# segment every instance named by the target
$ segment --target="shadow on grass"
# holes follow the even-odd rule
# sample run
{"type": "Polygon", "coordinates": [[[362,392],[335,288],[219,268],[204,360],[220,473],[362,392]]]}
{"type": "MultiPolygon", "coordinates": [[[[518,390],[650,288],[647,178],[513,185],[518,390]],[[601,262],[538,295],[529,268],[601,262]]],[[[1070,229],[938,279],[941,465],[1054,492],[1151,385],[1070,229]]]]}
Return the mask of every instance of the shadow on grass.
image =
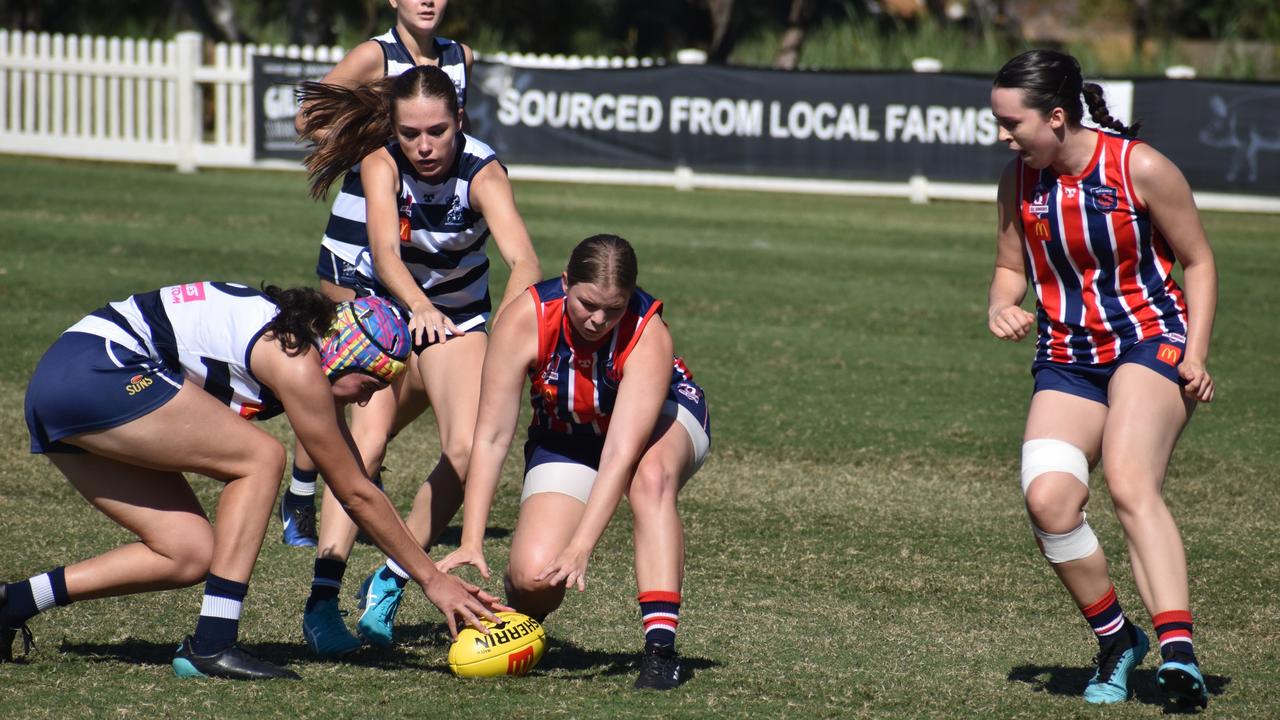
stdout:
{"type": "MultiPolygon", "coordinates": [[[[307,665],[333,663],[387,670],[406,669],[444,674],[451,674],[445,658],[451,642],[446,625],[437,623],[408,625],[396,628],[398,643],[391,648],[376,648],[368,645],[339,658],[320,658],[311,653],[305,643],[243,642],[241,646],[248,652],[265,660],[304,672],[307,665]]],[[[586,649],[571,642],[550,639],[546,653],[531,675],[549,675],[581,679],[633,674],[639,672],[640,650],[613,652],[586,649]]],[[[142,665],[169,665],[177,647],[177,642],[160,643],[131,638],[119,643],[72,643],[63,639],[59,652],[78,656],[90,662],[142,665]]],[[[721,666],[720,662],[702,657],[682,656],[682,682],[689,680],[696,671],[721,666]]]]}
{"type": "MultiPolygon", "coordinates": [[[[462,529],[460,525],[453,525],[443,530],[432,547],[447,546],[456,548],[460,543],[462,529]]],[[[510,536],[512,531],[508,528],[498,527],[487,527],[485,533],[484,540],[504,539],[510,536]]],[[[357,542],[364,545],[374,546],[372,542],[361,530],[357,537],[357,542]]]]}
{"type": "MultiPolygon", "coordinates": [[[[1020,682],[1031,686],[1033,690],[1058,695],[1076,697],[1081,696],[1086,685],[1094,672],[1093,668],[1054,666],[1025,665],[1014,667],[1006,678],[1011,682],[1020,682]]],[[[1144,704],[1164,707],[1166,714],[1192,713],[1196,709],[1169,705],[1158,688],[1155,669],[1137,669],[1131,675],[1130,684],[1134,692],[1134,700],[1144,704]]],[[[1221,696],[1232,679],[1228,677],[1206,674],[1205,681],[1210,696],[1221,696]]]]}

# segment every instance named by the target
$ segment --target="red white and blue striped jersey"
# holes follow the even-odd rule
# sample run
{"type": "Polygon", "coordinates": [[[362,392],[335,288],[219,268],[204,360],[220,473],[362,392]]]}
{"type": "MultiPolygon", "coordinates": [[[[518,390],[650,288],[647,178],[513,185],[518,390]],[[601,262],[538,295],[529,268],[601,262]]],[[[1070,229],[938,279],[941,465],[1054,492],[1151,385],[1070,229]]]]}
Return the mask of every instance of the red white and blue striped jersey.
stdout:
{"type": "Polygon", "coordinates": [[[1059,176],[1050,169],[1036,170],[1017,160],[1017,203],[1022,224],[1026,273],[1036,292],[1038,332],[1036,360],[1082,364],[1109,364],[1138,341],[1166,334],[1186,335],[1186,306],[1183,293],[1170,273],[1175,259],[1170,246],[1152,222],[1147,208],[1135,197],[1129,169],[1129,158],[1138,141],[1098,130],[1098,140],[1091,162],[1078,177],[1059,176]]]}
{"type": "MultiPolygon", "coordinates": [[[[533,412],[529,433],[531,439],[549,435],[602,438],[606,434],[627,359],[648,323],[661,314],[663,303],[639,288],[633,291],[627,308],[613,331],[601,340],[591,343],[575,344],[564,307],[565,293],[560,277],[538,282],[529,288],[535,302],[538,327],[538,355],[528,371],[531,382],[530,396],[533,412]]],[[[680,357],[673,357],[672,383],[692,381],[692,375],[680,357]]]]}

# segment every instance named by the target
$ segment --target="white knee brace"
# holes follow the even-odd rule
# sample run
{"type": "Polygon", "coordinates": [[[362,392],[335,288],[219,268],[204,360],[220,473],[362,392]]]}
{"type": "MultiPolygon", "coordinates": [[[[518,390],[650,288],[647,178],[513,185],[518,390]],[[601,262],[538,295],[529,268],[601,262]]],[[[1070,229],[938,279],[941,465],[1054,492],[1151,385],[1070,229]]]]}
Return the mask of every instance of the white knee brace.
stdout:
{"type": "MultiPolygon", "coordinates": [[[[1023,446],[1022,456],[1021,484],[1025,495],[1036,478],[1046,473],[1057,472],[1071,474],[1088,488],[1089,470],[1088,459],[1083,451],[1071,444],[1061,440],[1042,438],[1026,441],[1023,446]]],[[[1087,522],[1087,516],[1083,516],[1081,524],[1069,532],[1060,534],[1047,533],[1031,522],[1033,531],[1046,558],[1053,564],[1059,564],[1088,557],[1098,548],[1098,541],[1087,522]]]]}

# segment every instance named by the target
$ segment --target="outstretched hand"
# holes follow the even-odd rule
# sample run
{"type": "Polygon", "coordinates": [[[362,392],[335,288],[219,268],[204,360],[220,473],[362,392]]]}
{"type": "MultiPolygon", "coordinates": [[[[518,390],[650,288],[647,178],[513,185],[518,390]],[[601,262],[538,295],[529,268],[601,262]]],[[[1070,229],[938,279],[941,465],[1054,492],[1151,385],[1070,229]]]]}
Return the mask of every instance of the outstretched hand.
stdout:
{"type": "Polygon", "coordinates": [[[489,631],[480,618],[488,619],[496,624],[501,621],[494,613],[502,611],[510,611],[514,609],[500,603],[497,597],[486,592],[474,585],[452,576],[441,573],[436,575],[422,588],[427,597],[443,614],[453,640],[458,638],[458,618],[486,635],[489,631]]]}
{"type": "Polygon", "coordinates": [[[487,579],[491,577],[482,549],[461,546],[456,550],[452,552],[436,564],[437,569],[442,572],[446,572],[463,565],[471,565],[477,568],[483,578],[487,579]]]}
{"type": "Polygon", "coordinates": [[[534,578],[535,582],[546,582],[552,586],[563,585],[566,589],[575,585],[580,592],[585,590],[585,574],[589,559],[590,552],[581,552],[570,547],[565,549],[534,578]]]}

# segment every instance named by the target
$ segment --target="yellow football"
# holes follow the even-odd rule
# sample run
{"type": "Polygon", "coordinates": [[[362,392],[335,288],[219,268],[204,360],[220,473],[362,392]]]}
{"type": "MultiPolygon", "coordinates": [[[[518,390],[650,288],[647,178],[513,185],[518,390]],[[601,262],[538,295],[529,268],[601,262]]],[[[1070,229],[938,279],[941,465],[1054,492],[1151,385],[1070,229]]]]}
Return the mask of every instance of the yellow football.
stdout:
{"type": "Polygon", "coordinates": [[[448,663],[454,674],[460,677],[490,677],[523,675],[535,666],[542,656],[546,647],[546,637],[544,629],[539,622],[523,614],[515,612],[500,612],[496,614],[502,622],[498,624],[484,621],[490,632],[486,635],[468,626],[460,631],[448,654],[448,663]]]}

